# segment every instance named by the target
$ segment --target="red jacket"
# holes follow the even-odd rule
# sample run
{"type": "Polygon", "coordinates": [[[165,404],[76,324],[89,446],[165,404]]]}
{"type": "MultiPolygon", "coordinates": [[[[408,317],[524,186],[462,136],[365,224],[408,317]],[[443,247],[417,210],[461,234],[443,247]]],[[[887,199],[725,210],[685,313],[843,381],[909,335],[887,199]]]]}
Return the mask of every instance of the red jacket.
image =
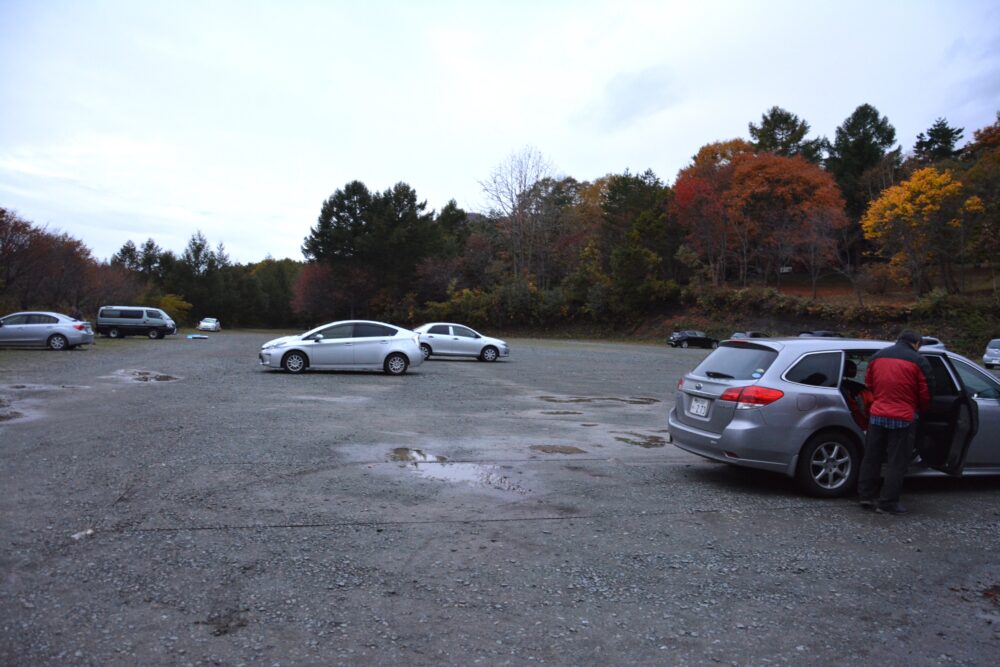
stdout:
{"type": "Polygon", "coordinates": [[[866,374],[865,383],[875,396],[870,409],[870,415],[906,421],[911,421],[921,412],[926,410],[930,401],[929,381],[932,376],[931,368],[926,359],[907,344],[897,342],[895,345],[885,348],[873,356],[869,362],[866,374]]]}

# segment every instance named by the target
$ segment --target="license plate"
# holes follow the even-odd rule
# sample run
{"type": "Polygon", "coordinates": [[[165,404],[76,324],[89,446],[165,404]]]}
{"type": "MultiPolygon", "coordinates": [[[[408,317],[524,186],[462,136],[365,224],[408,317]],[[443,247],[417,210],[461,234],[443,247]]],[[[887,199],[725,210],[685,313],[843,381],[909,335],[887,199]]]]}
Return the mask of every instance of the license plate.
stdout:
{"type": "Polygon", "coordinates": [[[694,415],[703,417],[707,415],[710,403],[708,399],[697,397],[692,397],[689,408],[689,412],[694,415]]]}

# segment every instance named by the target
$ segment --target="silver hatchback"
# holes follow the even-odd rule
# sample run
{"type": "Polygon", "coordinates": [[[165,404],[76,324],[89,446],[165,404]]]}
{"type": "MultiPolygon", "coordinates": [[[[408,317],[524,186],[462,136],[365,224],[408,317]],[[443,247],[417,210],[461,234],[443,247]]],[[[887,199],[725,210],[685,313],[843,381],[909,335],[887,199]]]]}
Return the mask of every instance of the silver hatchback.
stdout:
{"type": "Polygon", "coordinates": [[[14,312],[0,319],[0,346],[27,347],[47,347],[53,350],[68,350],[80,345],[93,344],[94,334],[90,323],[78,320],[60,313],[44,311],[14,312]]]}
{"type": "Polygon", "coordinates": [[[392,375],[402,375],[411,367],[418,366],[423,360],[416,332],[380,322],[352,320],[328,323],[301,334],[274,339],[264,344],[258,354],[259,364],[273,368],[279,368],[291,373],[300,373],[308,369],[349,370],[380,370],[392,375]]]}
{"type": "MultiPolygon", "coordinates": [[[[676,402],[667,419],[672,442],[679,448],[716,461],[777,472],[796,478],[802,489],[813,496],[832,497],[847,494],[855,487],[864,443],[865,415],[854,408],[870,356],[892,343],[884,341],[820,338],[730,340],[724,342],[678,382],[676,402]]],[[[921,418],[912,475],[941,471],[952,474],[1000,474],[1000,381],[967,359],[947,350],[922,351],[934,371],[931,406],[921,418]]]]}

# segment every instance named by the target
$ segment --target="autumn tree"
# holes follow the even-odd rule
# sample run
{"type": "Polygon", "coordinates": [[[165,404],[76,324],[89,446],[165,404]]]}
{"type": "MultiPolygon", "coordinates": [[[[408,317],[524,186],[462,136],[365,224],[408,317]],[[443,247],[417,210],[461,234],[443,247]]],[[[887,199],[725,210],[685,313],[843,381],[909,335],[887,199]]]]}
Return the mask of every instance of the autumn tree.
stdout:
{"type": "Polygon", "coordinates": [[[862,227],[866,238],[873,242],[880,253],[889,258],[891,264],[905,270],[916,293],[920,295],[932,288],[933,282],[930,267],[937,266],[946,290],[955,291],[959,289],[953,266],[965,257],[968,237],[968,215],[981,211],[981,200],[964,196],[962,184],[954,179],[950,171],[938,171],[930,166],[917,171],[907,180],[886,190],[870,207],[862,220],[862,227]]]}
{"type": "Polygon", "coordinates": [[[843,211],[843,200],[835,183],[828,173],[799,157],[789,158],[763,153],[736,161],[731,185],[725,195],[725,201],[742,247],[749,247],[739,255],[742,283],[746,283],[748,263],[753,258],[759,262],[759,272],[766,282],[769,276],[780,275],[779,268],[807,258],[814,270],[819,271],[818,263],[828,256],[826,236],[847,223],[843,211]]]}
{"type": "Polygon", "coordinates": [[[723,142],[717,142],[703,146],[693,158],[689,166],[681,170],[675,182],[672,212],[690,247],[696,252],[706,268],[711,282],[715,285],[721,284],[727,277],[728,261],[738,244],[730,215],[723,202],[725,195],[731,183],[736,162],[754,154],[755,150],[752,144],[740,139],[723,142]]]}
{"type": "Polygon", "coordinates": [[[749,130],[755,149],[760,152],[767,152],[784,157],[800,156],[810,162],[819,163],[822,158],[823,139],[819,138],[805,139],[810,129],[809,124],[794,114],[778,106],[774,106],[762,115],[760,125],[749,123],[749,130]]]}

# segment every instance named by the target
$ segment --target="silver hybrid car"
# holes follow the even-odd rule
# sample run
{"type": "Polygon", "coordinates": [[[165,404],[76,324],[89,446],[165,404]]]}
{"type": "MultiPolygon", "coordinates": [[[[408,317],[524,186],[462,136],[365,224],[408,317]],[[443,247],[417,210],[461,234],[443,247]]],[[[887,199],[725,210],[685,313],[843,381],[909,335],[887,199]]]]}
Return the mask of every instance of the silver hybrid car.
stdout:
{"type": "Polygon", "coordinates": [[[434,356],[465,356],[476,357],[483,361],[496,361],[500,358],[510,357],[510,347],[505,341],[483,335],[466,326],[454,323],[432,322],[414,328],[420,339],[420,345],[424,358],[434,356]]]}
{"type": "Polygon", "coordinates": [[[27,347],[47,347],[53,350],[68,350],[80,345],[93,344],[94,334],[90,323],[78,320],[60,313],[44,311],[14,312],[0,319],[0,346],[27,347]]]}
{"type": "MultiPolygon", "coordinates": [[[[735,339],[724,342],[679,381],[675,404],[667,420],[672,442],[679,448],[716,461],[782,473],[795,478],[806,493],[826,498],[851,493],[857,480],[867,418],[857,406],[869,357],[890,342],[831,338],[735,339]]],[[[932,401],[928,410],[920,419],[915,458],[910,474],[1000,474],[1000,380],[964,357],[945,350],[922,351],[933,369],[932,401]]]]}
{"type": "Polygon", "coordinates": [[[328,323],[301,334],[274,339],[263,345],[258,356],[260,365],[281,369],[291,373],[300,373],[308,369],[349,370],[381,370],[392,375],[403,375],[409,367],[418,366],[423,360],[416,332],[380,322],[356,320],[328,323]]]}

